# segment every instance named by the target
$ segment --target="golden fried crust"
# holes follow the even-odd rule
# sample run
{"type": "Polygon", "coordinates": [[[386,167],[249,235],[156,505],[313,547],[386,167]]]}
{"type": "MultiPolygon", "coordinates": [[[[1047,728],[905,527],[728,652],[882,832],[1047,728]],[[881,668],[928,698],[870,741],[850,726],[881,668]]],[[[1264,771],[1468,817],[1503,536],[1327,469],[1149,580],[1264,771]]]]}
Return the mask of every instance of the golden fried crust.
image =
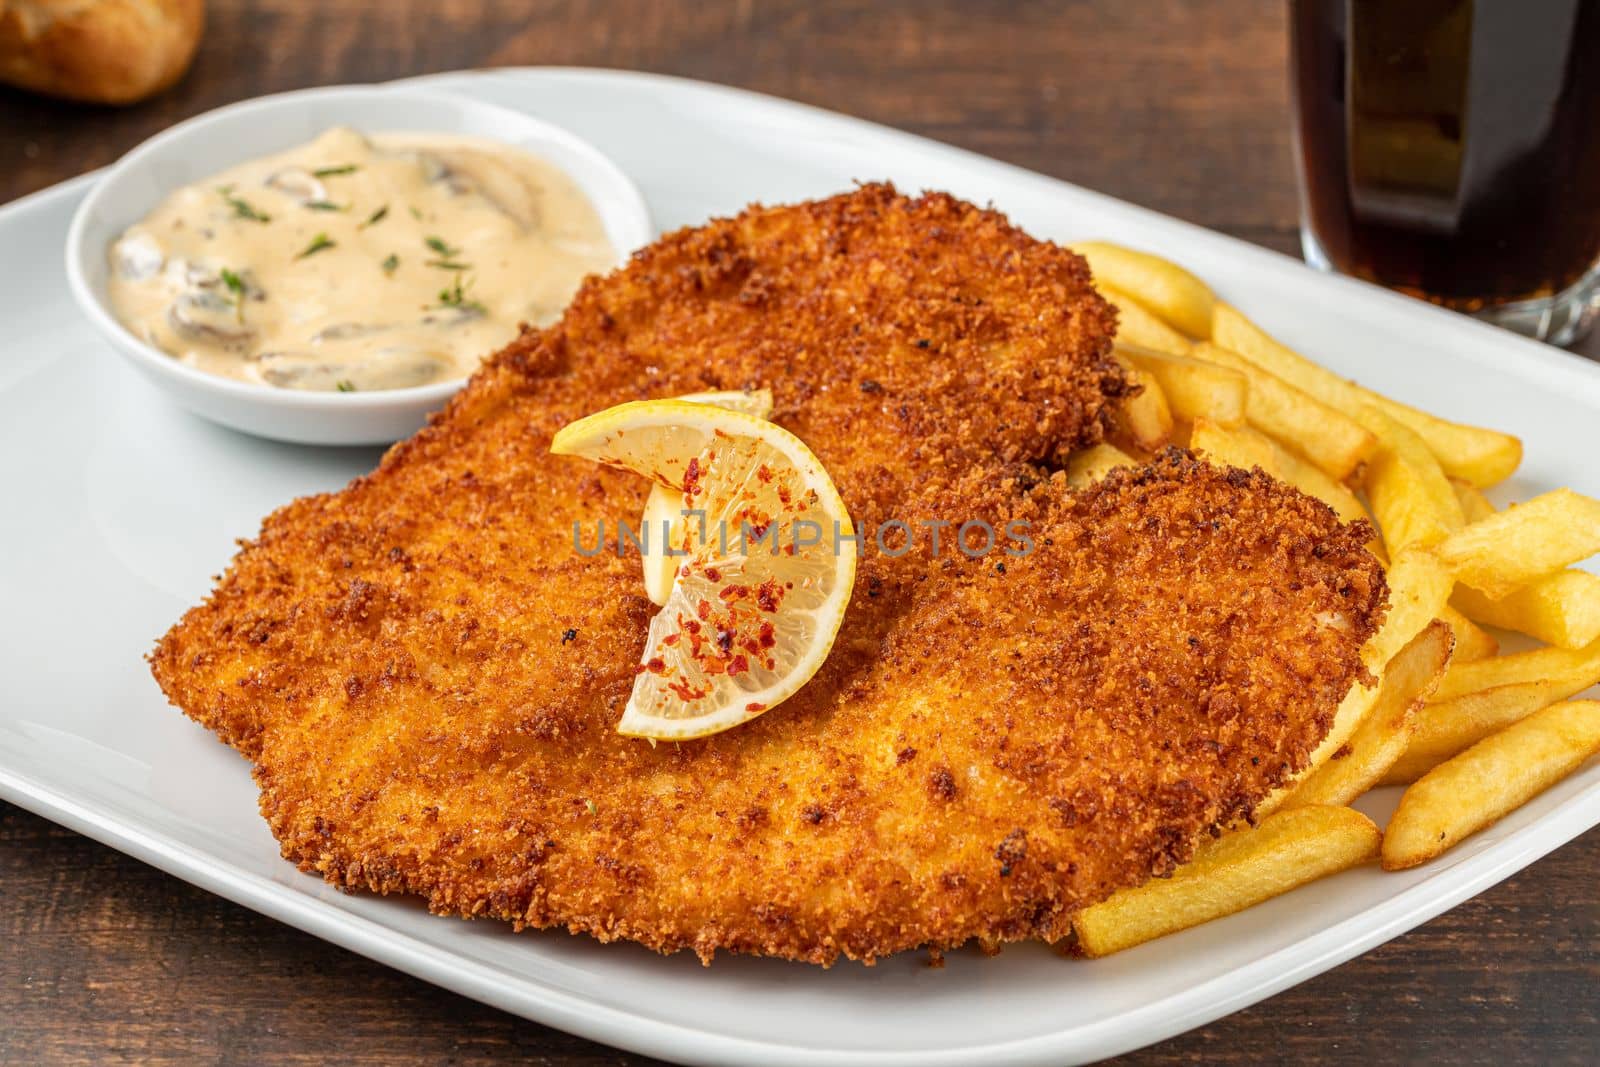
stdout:
{"type": "Polygon", "coordinates": [[[616,275],[587,284],[562,322],[502,350],[434,424],[340,494],[303,499],[272,515],[208,600],[161,640],[151,662],[172,701],[255,760],[264,813],[288,858],[342,886],[424,895],[434,910],[638,941],[659,950],[733,950],[827,963],[842,955],[869,960],[905,948],[1063,936],[1072,910],[1173,867],[1206,832],[1237,819],[1305,762],[1360,669],[1357,651],[1381,615],[1385,587],[1360,529],[1340,526],[1330,509],[1258,473],[1214,470],[1178,452],[1074,495],[1052,471],[1071,450],[1096,440],[1122,380],[1108,354],[1114,320],[1076,257],[949,196],[902,197],[880,185],[822,202],[748,213],[664,238],[616,275]],[[572,525],[637,519],[646,488],[637,478],[547,454],[552,433],[572,418],[623,400],[759,385],[774,390],[777,420],[802,436],[828,466],[860,528],[892,518],[1025,522],[1033,553],[973,559],[925,537],[899,558],[866,547],[846,623],[822,672],[791,700],[743,727],[708,739],[654,745],[615,734],[650,615],[636,555],[579,556],[572,525]]]}

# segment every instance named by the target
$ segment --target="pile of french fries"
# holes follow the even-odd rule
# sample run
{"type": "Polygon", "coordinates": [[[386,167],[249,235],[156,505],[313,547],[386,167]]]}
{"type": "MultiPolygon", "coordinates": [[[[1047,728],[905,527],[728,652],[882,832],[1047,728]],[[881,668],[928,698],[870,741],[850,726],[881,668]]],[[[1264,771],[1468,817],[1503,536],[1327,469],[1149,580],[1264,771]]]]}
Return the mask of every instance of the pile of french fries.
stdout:
{"type": "Polygon", "coordinates": [[[1377,684],[1352,689],[1305,775],[1259,808],[1257,821],[1208,843],[1171,877],[1118,893],[1075,918],[1075,952],[1095,958],[1244,909],[1309,881],[1375,860],[1390,871],[1426,863],[1566,777],[1600,751],[1600,702],[1568,699],[1600,681],[1600,577],[1572,567],[1600,551],[1600,502],[1561,488],[1499,511],[1482,492],[1510,477],[1521,461],[1521,441],[1504,433],[1447,421],[1354,384],[1273,339],[1192,274],[1158,256],[1093,241],[1071,246],[1088,259],[1100,293],[1119,310],[1117,358],[1139,389],[1117,411],[1111,440],[1072,457],[1067,479],[1079,487],[1170,444],[1185,445],[1216,463],[1262,470],[1327,503],[1343,520],[1371,519],[1378,533],[1370,548],[1385,567],[1391,602],[1384,624],[1362,651],[1377,684]],[[1407,786],[1385,829],[1348,805],[1381,784],[1407,786]],[[1545,646],[1505,655],[1486,626],[1527,635],[1545,646]]]}

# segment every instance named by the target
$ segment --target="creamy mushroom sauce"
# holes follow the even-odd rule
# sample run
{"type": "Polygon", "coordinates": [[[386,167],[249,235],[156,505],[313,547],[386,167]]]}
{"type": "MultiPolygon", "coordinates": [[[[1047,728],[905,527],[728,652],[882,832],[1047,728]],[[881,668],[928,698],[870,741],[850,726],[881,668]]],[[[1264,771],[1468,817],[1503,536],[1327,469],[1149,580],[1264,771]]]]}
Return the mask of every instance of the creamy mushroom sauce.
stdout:
{"type": "Polygon", "coordinates": [[[586,274],[611,268],[618,260],[594,207],[569,175],[542,159],[494,141],[441,135],[373,134],[338,127],[297,149],[250,162],[178,190],[110,247],[110,297],[118,318],[140,337],[192,367],[230,378],[288,389],[362,391],[402,388],[465,377],[488,354],[513,337],[521,321],[543,326],[557,318],[586,274]]]}

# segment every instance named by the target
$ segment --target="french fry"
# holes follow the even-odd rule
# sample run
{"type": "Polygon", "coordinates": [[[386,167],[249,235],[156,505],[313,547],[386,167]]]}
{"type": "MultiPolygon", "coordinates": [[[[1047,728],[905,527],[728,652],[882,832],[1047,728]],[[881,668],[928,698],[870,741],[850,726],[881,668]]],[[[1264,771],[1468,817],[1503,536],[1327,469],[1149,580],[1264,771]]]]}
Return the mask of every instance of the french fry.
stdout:
{"type": "Polygon", "coordinates": [[[1450,660],[1454,637],[1445,622],[1435,620],[1394,657],[1383,673],[1375,704],[1337,753],[1301,782],[1284,803],[1285,808],[1313,805],[1347,805],[1376,784],[1407,749],[1414,714],[1441,679],[1450,660]]]}
{"type": "Polygon", "coordinates": [[[1465,525],[1460,502],[1432,452],[1418,435],[1376,408],[1367,407],[1362,420],[1377,436],[1381,447],[1368,463],[1366,487],[1368,500],[1390,552],[1413,546],[1427,547],[1438,543],[1465,525]]]}
{"type": "Polygon", "coordinates": [[[1273,814],[1253,829],[1233,833],[1203,845],[1191,862],[1179,867],[1170,878],[1153,880],[1083,910],[1074,918],[1075,950],[1091,958],[1101,957],[1168,934],[1230,915],[1317,879],[1367,862],[1379,856],[1381,835],[1369,818],[1347,807],[1308,806],[1273,814]]]}
{"type": "Polygon", "coordinates": [[[1403,870],[1431,860],[1463,839],[1487,827],[1573,772],[1600,750],[1600,704],[1589,700],[1555,704],[1484,740],[1427,773],[1406,791],[1388,826],[1382,845],[1382,864],[1385,870],[1403,870]]]}
{"type": "Polygon", "coordinates": [[[1204,453],[1214,462],[1248,470],[1256,467],[1278,478],[1276,451],[1270,441],[1261,435],[1239,427],[1224,427],[1209,419],[1199,418],[1194,421],[1190,437],[1190,448],[1197,452],[1204,453]]]}
{"type": "Polygon", "coordinates": [[[1544,680],[1589,679],[1584,685],[1600,681],[1600,640],[1581,649],[1540,648],[1490,659],[1454,663],[1432,698],[1435,703],[1504,685],[1544,680]]]}
{"type": "Polygon", "coordinates": [[[1439,618],[1452,629],[1455,639],[1454,662],[1467,662],[1494,656],[1499,652],[1499,643],[1495,638],[1453,607],[1447,606],[1440,612],[1439,618]]]}
{"type": "Polygon", "coordinates": [[[1496,431],[1450,422],[1389,399],[1346,380],[1276,341],[1233,307],[1219,300],[1213,306],[1212,341],[1233,351],[1367,426],[1362,411],[1375,406],[1422,437],[1446,473],[1484,489],[1510,476],[1521,462],[1522,446],[1518,438],[1496,431]]]}
{"type": "MultiPolygon", "coordinates": [[[[1566,570],[1538,578],[1497,600],[1467,586],[1458,587],[1451,602],[1468,618],[1497,627],[1523,633],[1549,644],[1570,649],[1582,648],[1600,637],[1600,576],[1577,570],[1566,570]]],[[[1497,509],[1480,490],[1460,482],[1454,483],[1468,525],[1497,514],[1497,509]]]]}
{"type": "Polygon", "coordinates": [[[1369,641],[1362,654],[1365,665],[1377,674],[1445,608],[1453,583],[1453,578],[1432,553],[1417,549],[1407,549],[1395,554],[1386,575],[1390,601],[1388,613],[1378,631],[1369,641]]]}
{"type": "Polygon", "coordinates": [[[1124,397],[1112,417],[1113,435],[1123,437],[1137,449],[1146,452],[1155,452],[1169,442],[1173,427],[1173,417],[1164,393],[1153,375],[1135,366],[1122,357],[1117,356],[1125,375],[1139,390],[1132,395],[1124,397]]]}
{"type": "Polygon", "coordinates": [[[1380,785],[1401,785],[1416,781],[1435,767],[1484,739],[1542,709],[1580,692],[1585,686],[1563,685],[1553,681],[1534,681],[1507,684],[1438,703],[1425,704],[1415,715],[1405,753],[1386,771],[1380,785]]]}
{"type": "Polygon", "coordinates": [[[1422,437],[1447,473],[1479,487],[1491,487],[1510,477],[1520,465],[1523,453],[1521,439],[1498,431],[1449,421],[1401,403],[1374,392],[1372,396],[1375,406],[1422,437]]]}
{"type": "Polygon", "coordinates": [[[1069,456],[1066,471],[1068,485],[1076,489],[1084,488],[1103,477],[1111,470],[1117,467],[1138,465],[1136,460],[1113,445],[1102,443],[1081,450],[1069,456]]]}
{"type": "Polygon", "coordinates": [[[1474,523],[1495,513],[1497,510],[1482,491],[1475,486],[1452,478],[1452,484],[1462,508],[1464,519],[1467,524],[1474,523]]]}
{"type": "Polygon", "coordinates": [[[1189,340],[1132,296],[1107,284],[1098,283],[1097,288],[1102,296],[1120,312],[1117,336],[1119,344],[1124,342],[1157,351],[1178,355],[1187,355],[1190,347],[1189,340]]]}
{"type": "Polygon", "coordinates": [[[1600,681],[1600,641],[1582,650],[1545,649],[1452,665],[1429,702],[1417,714],[1406,753],[1386,773],[1383,784],[1400,784],[1416,780],[1435,766],[1493,734],[1558,701],[1574,696],[1600,681]]]}
{"type": "Polygon", "coordinates": [[[1210,362],[1131,344],[1118,343],[1116,352],[1134,366],[1153,376],[1162,390],[1173,416],[1186,419],[1207,418],[1225,426],[1238,426],[1244,423],[1247,401],[1247,384],[1245,375],[1210,362]]]}
{"type": "Polygon", "coordinates": [[[1206,338],[1210,336],[1215,298],[1209,287],[1191,273],[1158,256],[1105,242],[1091,241],[1074,243],[1068,247],[1087,258],[1096,283],[1133,296],[1171,325],[1191,337],[1206,338]]]}
{"type": "Polygon", "coordinates": [[[1347,523],[1369,518],[1354,493],[1313,465],[1281,447],[1262,434],[1247,427],[1223,427],[1210,420],[1197,417],[1191,430],[1190,447],[1197,451],[1207,452],[1216,461],[1246,469],[1257,467],[1328,504],[1347,523]]]}
{"type": "Polygon", "coordinates": [[[1569,569],[1537,579],[1497,600],[1467,586],[1458,586],[1451,603],[1468,618],[1490,625],[1526,634],[1539,640],[1566,649],[1582,648],[1600,638],[1600,576],[1587,572],[1569,569]]]}
{"type": "Polygon", "coordinates": [[[1600,502],[1567,489],[1557,489],[1492,515],[1458,531],[1437,545],[1441,560],[1454,569],[1460,582],[1498,600],[1539,578],[1600,552],[1600,502]]]}
{"type": "Polygon", "coordinates": [[[1245,412],[1250,423],[1312,462],[1331,477],[1343,483],[1379,446],[1376,437],[1353,419],[1232,351],[1210,342],[1198,342],[1191,350],[1196,358],[1238,371],[1248,379],[1248,395],[1245,412]]]}

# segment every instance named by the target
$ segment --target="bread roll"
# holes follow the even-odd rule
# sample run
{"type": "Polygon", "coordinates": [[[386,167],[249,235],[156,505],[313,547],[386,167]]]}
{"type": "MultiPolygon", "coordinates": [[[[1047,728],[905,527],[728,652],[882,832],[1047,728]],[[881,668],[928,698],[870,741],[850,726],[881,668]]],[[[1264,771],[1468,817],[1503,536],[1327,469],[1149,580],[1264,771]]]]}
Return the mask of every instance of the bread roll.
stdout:
{"type": "Polygon", "coordinates": [[[130,104],[146,98],[176,83],[192,61],[204,24],[204,0],[0,0],[0,82],[60,97],[101,104],[130,104]]]}

